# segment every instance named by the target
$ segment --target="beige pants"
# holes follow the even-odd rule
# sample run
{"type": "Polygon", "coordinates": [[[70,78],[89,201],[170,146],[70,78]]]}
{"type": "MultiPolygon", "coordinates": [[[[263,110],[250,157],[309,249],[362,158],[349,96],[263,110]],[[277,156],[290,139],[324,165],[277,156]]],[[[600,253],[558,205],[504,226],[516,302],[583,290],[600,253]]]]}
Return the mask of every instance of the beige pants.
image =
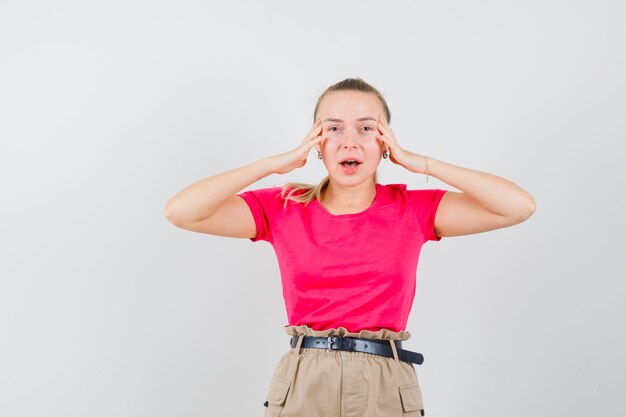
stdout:
{"type": "MultiPolygon", "coordinates": [[[[303,338],[298,338],[298,345],[285,353],[279,361],[269,387],[265,417],[420,417],[424,415],[421,391],[414,364],[397,360],[397,354],[392,358],[361,352],[335,351],[315,348],[300,348],[303,338]]],[[[407,332],[395,332],[384,329],[377,332],[363,331],[359,333],[351,333],[343,328],[315,331],[306,326],[286,326],[285,330],[289,335],[359,337],[364,338],[390,340],[407,340],[411,334],[407,332]]],[[[395,344],[389,342],[395,355],[396,349],[395,344]]]]}

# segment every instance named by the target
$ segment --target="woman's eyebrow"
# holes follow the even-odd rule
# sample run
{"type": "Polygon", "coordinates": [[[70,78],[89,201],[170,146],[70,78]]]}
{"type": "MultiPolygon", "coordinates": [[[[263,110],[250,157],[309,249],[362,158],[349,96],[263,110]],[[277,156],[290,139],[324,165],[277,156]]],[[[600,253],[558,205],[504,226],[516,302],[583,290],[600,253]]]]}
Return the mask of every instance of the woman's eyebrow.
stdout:
{"type": "MultiPolygon", "coordinates": [[[[329,122],[327,121],[343,123],[344,122],[342,119],[328,118],[323,121],[325,122],[329,122]]],[[[358,121],[367,121],[365,120],[377,121],[377,120],[371,117],[362,117],[355,120],[358,121]]]]}

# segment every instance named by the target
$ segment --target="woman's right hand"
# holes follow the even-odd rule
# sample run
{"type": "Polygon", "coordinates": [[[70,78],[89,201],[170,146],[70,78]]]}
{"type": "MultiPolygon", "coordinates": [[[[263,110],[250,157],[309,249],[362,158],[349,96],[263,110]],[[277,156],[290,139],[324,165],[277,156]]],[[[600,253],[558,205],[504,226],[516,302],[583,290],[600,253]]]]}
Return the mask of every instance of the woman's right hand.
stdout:
{"type": "Polygon", "coordinates": [[[271,168],[273,173],[282,174],[287,173],[296,168],[300,168],[306,164],[308,155],[312,147],[321,142],[322,138],[322,127],[321,120],[318,119],[299,146],[287,152],[277,155],[268,158],[271,168]]]}

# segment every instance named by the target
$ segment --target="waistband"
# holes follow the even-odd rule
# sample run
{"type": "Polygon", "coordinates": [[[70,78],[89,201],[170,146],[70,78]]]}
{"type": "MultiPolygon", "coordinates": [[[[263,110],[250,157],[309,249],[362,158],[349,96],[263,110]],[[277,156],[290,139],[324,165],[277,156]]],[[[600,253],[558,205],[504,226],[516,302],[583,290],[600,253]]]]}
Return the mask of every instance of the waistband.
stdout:
{"type": "Polygon", "coordinates": [[[381,329],[375,332],[368,330],[362,330],[356,333],[350,332],[344,327],[333,328],[324,330],[315,330],[306,325],[300,325],[296,326],[288,325],[284,327],[284,331],[291,336],[300,336],[327,337],[332,336],[361,338],[370,339],[393,340],[407,340],[411,337],[411,333],[407,331],[396,332],[389,329],[381,329]]]}

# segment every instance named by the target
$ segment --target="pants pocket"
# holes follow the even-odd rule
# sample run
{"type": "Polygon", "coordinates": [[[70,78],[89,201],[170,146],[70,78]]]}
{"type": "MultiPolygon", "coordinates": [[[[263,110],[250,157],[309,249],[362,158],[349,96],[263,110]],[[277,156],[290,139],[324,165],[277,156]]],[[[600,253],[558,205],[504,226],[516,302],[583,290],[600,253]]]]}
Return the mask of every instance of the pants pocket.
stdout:
{"type": "Polygon", "coordinates": [[[423,401],[421,391],[418,384],[414,383],[399,386],[399,392],[405,417],[413,417],[424,416],[423,401]]]}
{"type": "Polygon", "coordinates": [[[285,402],[291,383],[288,379],[275,375],[274,375],[269,387],[267,399],[267,408],[263,417],[279,417],[284,406],[285,402]]]}

